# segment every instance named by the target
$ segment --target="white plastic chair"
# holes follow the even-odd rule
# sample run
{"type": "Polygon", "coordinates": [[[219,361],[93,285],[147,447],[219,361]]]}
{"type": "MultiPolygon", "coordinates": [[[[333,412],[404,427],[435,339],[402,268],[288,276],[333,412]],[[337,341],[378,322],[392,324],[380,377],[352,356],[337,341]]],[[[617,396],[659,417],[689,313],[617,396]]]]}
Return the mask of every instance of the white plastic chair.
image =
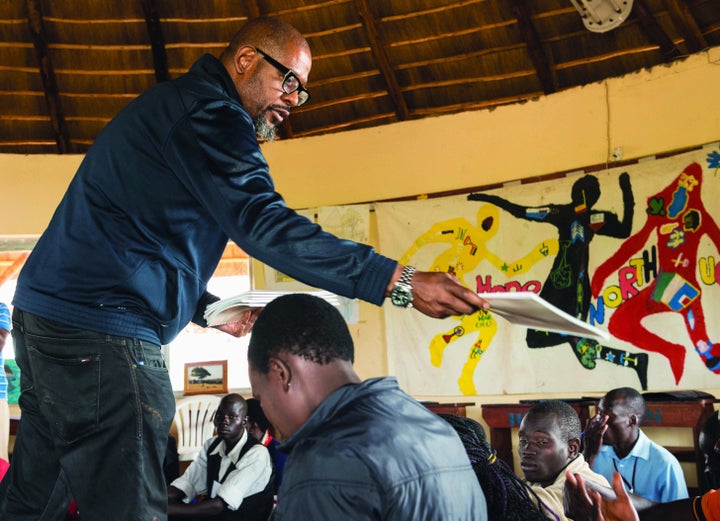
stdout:
{"type": "Polygon", "coordinates": [[[193,460],[195,456],[202,448],[205,441],[214,435],[213,419],[221,398],[214,395],[196,395],[179,399],[176,405],[176,411],[173,422],[177,433],[177,443],[178,457],[180,461],[188,461],[193,460]]]}

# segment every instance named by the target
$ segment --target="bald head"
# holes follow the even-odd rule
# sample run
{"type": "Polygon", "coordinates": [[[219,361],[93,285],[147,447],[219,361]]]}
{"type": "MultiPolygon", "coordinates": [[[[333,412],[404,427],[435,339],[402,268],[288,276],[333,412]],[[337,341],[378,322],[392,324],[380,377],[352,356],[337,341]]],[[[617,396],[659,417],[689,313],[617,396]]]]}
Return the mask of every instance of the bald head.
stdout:
{"type": "Polygon", "coordinates": [[[603,397],[602,401],[606,404],[614,403],[622,407],[630,414],[635,415],[640,423],[645,414],[646,407],[644,398],[642,396],[636,389],[628,387],[623,387],[611,390],[603,397]]]}
{"type": "Polygon", "coordinates": [[[231,63],[238,49],[246,45],[262,49],[272,55],[279,55],[286,49],[290,47],[299,48],[310,54],[309,45],[303,35],[293,26],[277,18],[271,17],[259,17],[250,20],[242,26],[240,30],[235,34],[219,58],[225,63],[231,63]]]}

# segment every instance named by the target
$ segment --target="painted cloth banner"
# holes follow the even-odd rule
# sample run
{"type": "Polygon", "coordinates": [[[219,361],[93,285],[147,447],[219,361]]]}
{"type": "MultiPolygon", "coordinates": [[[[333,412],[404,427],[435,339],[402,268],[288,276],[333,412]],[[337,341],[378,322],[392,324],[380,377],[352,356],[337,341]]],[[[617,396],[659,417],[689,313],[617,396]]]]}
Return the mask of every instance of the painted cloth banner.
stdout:
{"type": "Polygon", "coordinates": [[[381,253],[422,270],[450,272],[475,291],[533,291],[567,313],[611,333],[609,342],[517,327],[485,310],[466,316],[435,320],[414,311],[385,306],[390,373],[397,375],[403,388],[415,395],[499,394],[559,392],[602,392],[620,385],[653,390],[714,388],[720,384],[720,294],[715,267],[720,252],[720,149],[707,147],[702,150],[591,174],[581,174],[544,182],[509,186],[487,192],[417,201],[376,204],[381,253]]]}

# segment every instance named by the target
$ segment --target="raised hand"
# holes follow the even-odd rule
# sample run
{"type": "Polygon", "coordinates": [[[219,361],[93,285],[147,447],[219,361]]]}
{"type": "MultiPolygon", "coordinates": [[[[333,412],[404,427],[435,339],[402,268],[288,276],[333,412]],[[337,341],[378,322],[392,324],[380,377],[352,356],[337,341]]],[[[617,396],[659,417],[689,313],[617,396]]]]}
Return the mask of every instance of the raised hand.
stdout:
{"type": "Polygon", "coordinates": [[[591,468],[595,458],[599,452],[602,445],[603,436],[608,427],[607,423],[609,418],[607,415],[603,416],[597,414],[587,421],[583,435],[583,455],[591,468]]]}

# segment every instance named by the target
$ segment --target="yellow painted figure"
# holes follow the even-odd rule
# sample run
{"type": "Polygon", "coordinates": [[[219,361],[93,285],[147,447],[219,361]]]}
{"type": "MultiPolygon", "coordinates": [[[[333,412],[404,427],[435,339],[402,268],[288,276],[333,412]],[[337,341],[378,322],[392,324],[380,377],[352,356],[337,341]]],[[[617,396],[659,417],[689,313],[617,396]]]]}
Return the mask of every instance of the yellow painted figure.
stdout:
{"type": "MultiPolygon", "coordinates": [[[[466,275],[473,272],[482,260],[489,262],[499,270],[514,276],[525,272],[539,261],[558,252],[558,239],[548,239],[538,244],[524,258],[512,263],[507,263],[489,250],[486,244],[496,233],[498,229],[499,210],[495,205],[485,204],[480,207],[477,214],[477,225],[472,224],[466,218],[457,218],[437,223],[417,239],[399,260],[400,264],[408,264],[414,255],[425,245],[439,243],[447,243],[448,247],[434,259],[428,271],[448,272],[455,275],[465,286],[470,287],[465,279],[466,275]]],[[[450,344],[468,335],[472,335],[476,338],[470,350],[458,381],[460,391],[465,395],[477,395],[473,377],[478,363],[489,346],[497,330],[496,321],[490,312],[482,310],[469,315],[453,316],[453,319],[459,321],[459,325],[434,336],[429,345],[431,364],[436,367],[441,367],[445,348],[450,344]]]]}

